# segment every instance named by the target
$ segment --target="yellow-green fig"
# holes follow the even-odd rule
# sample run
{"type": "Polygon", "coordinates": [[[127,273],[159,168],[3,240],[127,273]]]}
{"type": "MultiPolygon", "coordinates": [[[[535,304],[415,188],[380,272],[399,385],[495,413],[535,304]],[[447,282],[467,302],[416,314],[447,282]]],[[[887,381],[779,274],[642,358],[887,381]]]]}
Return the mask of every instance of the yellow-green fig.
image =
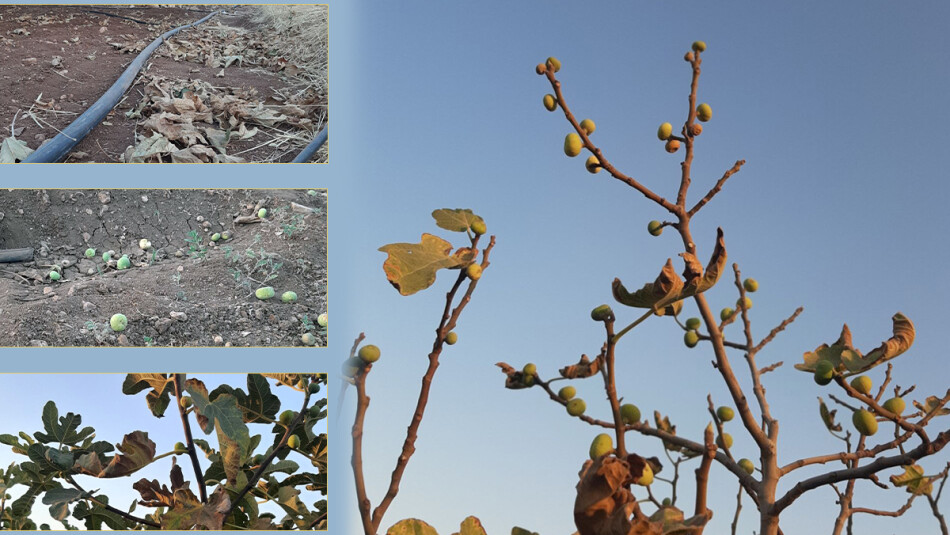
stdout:
{"type": "Polygon", "coordinates": [[[823,386],[830,383],[835,374],[835,367],[833,363],[827,360],[820,360],[816,365],[814,373],[814,379],[816,383],[823,386]]]}
{"type": "Polygon", "coordinates": [[[537,371],[537,366],[533,363],[528,363],[524,366],[522,371],[524,375],[529,375],[533,376],[536,375],[537,371]]]}
{"type": "Polygon", "coordinates": [[[49,273],[49,279],[53,281],[57,281],[61,279],[61,276],[59,272],[54,270],[49,273]]]}
{"type": "Polygon", "coordinates": [[[754,473],[755,467],[752,461],[746,458],[741,458],[738,462],[739,467],[741,468],[750,475],[754,473]]]}
{"type": "Polygon", "coordinates": [[[308,346],[312,346],[316,345],[317,339],[313,334],[309,333],[304,333],[301,338],[302,343],[308,346]]]}
{"type": "Polygon", "coordinates": [[[669,153],[673,153],[677,152],[680,146],[680,142],[675,139],[668,139],[665,145],[665,150],[669,153]]]}
{"type": "Polygon", "coordinates": [[[258,299],[262,300],[266,300],[275,297],[275,290],[271,287],[265,287],[259,288],[255,291],[255,295],[258,299]]]}
{"type": "Polygon", "coordinates": [[[583,142],[578,134],[572,132],[565,137],[564,146],[564,153],[570,157],[575,157],[580,154],[583,147],[583,142]]]}
{"type": "Polygon", "coordinates": [[[282,425],[286,426],[290,425],[290,422],[294,421],[294,411],[289,409],[279,414],[281,415],[277,417],[277,421],[281,423],[282,425]]]}
{"type": "Polygon", "coordinates": [[[719,419],[723,422],[727,422],[732,420],[735,416],[734,411],[731,407],[725,406],[721,406],[717,409],[716,413],[719,419]]]}
{"type": "Polygon", "coordinates": [[[300,440],[298,436],[297,435],[293,435],[288,438],[287,442],[287,446],[292,449],[297,449],[300,445],[300,440]]]}
{"type": "Polygon", "coordinates": [[[706,122],[710,120],[712,116],[712,110],[710,105],[706,103],[701,103],[696,110],[698,119],[703,122],[706,122]]]}
{"type": "Polygon", "coordinates": [[[651,235],[656,236],[660,236],[663,231],[663,226],[661,222],[656,220],[653,220],[648,223],[648,231],[651,235]]]}
{"type": "Polygon", "coordinates": [[[445,343],[449,345],[454,345],[458,340],[458,335],[454,331],[450,331],[445,337],[445,343]]]}
{"type": "Polygon", "coordinates": [[[546,94],[543,98],[543,103],[545,108],[549,111],[555,111],[557,108],[557,102],[555,96],[550,94],[546,94]]]}
{"type": "Polygon", "coordinates": [[[292,291],[287,291],[282,294],[281,299],[284,303],[289,303],[297,301],[297,294],[292,291]]]}
{"type": "Polygon", "coordinates": [[[865,409],[859,409],[853,413],[852,421],[856,429],[861,435],[868,436],[874,435],[877,431],[878,427],[878,423],[873,414],[865,409]]]}
{"type": "Polygon", "coordinates": [[[758,288],[758,283],[755,279],[751,278],[746,278],[743,282],[743,286],[746,291],[752,293],[756,292],[758,288]]]}
{"type": "Polygon", "coordinates": [[[866,376],[859,376],[852,379],[851,384],[852,388],[853,388],[860,393],[868,395],[873,387],[873,383],[870,377],[866,376]]]}
{"type": "Polygon", "coordinates": [[[589,453],[592,460],[595,460],[607,454],[613,450],[613,445],[612,438],[609,434],[601,433],[594,438],[591,444],[589,453]]]}
{"type": "Polygon", "coordinates": [[[466,269],[466,274],[471,280],[475,281],[479,280],[482,274],[482,269],[481,265],[477,264],[470,264],[466,269]]]}
{"type": "Polygon", "coordinates": [[[691,348],[695,347],[698,343],[699,339],[699,335],[696,331],[690,330],[685,333],[684,338],[684,342],[687,347],[691,348]]]}
{"type": "Polygon", "coordinates": [[[753,305],[752,299],[748,297],[744,297],[737,300],[737,308],[743,308],[747,310],[751,309],[753,305]]]}
{"type": "Polygon", "coordinates": [[[706,50],[706,43],[702,41],[696,41],[692,43],[692,50],[698,52],[702,52],[706,50]]]}
{"type": "Polygon", "coordinates": [[[126,316],[120,313],[113,315],[110,319],[110,326],[114,332],[120,332],[125,330],[128,322],[126,316]]]}
{"type": "Polygon", "coordinates": [[[186,409],[192,406],[193,405],[193,401],[191,397],[185,396],[186,397],[182,397],[179,403],[181,407],[186,409]]]}
{"type": "Polygon", "coordinates": [[[487,226],[483,220],[479,219],[479,220],[473,222],[470,226],[471,229],[474,234],[479,236],[485,234],[487,231],[487,226]]]}
{"type": "Polygon", "coordinates": [[[582,398],[575,398],[568,401],[566,409],[569,415],[574,416],[581,416],[586,410],[586,404],[582,398]]]}
{"type": "Polygon", "coordinates": [[[727,320],[733,316],[735,312],[732,308],[727,307],[722,309],[720,313],[720,317],[722,321],[726,321],[727,320]]]}
{"type": "Polygon", "coordinates": [[[882,404],[883,408],[899,416],[902,414],[906,407],[905,401],[900,397],[894,397],[887,400],[882,404]]]}
{"type": "Polygon", "coordinates": [[[117,269],[121,270],[128,269],[131,265],[130,259],[127,255],[123,255],[117,262],[117,269]]]}
{"type": "Polygon", "coordinates": [[[579,126],[587,135],[591,135],[596,129],[595,122],[589,119],[585,119],[580,122],[579,126]]]}
{"type": "Polygon", "coordinates": [[[653,483],[654,478],[654,474],[652,468],[649,463],[646,463],[639,478],[633,482],[636,484],[643,486],[648,486],[653,483]]]}
{"type": "Polygon", "coordinates": [[[620,406],[620,412],[622,421],[627,424],[634,424],[639,422],[641,418],[641,414],[639,409],[636,405],[627,403],[620,406]]]}
{"type": "Polygon", "coordinates": [[[561,66],[561,62],[557,58],[553,57],[549,57],[546,61],[546,66],[552,70],[552,72],[556,73],[560,70],[561,66]]]}
{"type": "Polygon", "coordinates": [[[174,451],[177,453],[183,453],[188,451],[186,446],[185,444],[181,442],[177,442],[174,446],[174,451]]]}
{"type": "Polygon", "coordinates": [[[90,259],[96,256],[96,250],[92,248],[88,248],[85,252],[85,256],[90,259]]]}
{"type": "Polygon", "coordinates": [[[701,322],[700,318],[696,317],[691,317],[685,321],[685,326],[687,330],[697,330],[701,327],[701,322]]]}
{"type": "Polygon", "coordinates": [[[733,440],[732,436],[728,433],[724,433],[719,435],[716,440],[716,444],[721,448],[726,449],[731,448],[733,444],[733,440]]]}
{"type": "Polygon", "coordinates": [[[611,307],[606,304],[604,304],[597,307],[591,311],[591,318],[595,321],[604,321],[613,315],[611,307]]]}
{"type": "Polygon", "coordinates": [[[575,397],[576,393],[576,388],[573,386],[566,386],[561,388],[558,392],[558,397],[565,401],[569,401],[575,397]]]}
{"type": "Polygon", "coordinates": [[[317,323],[320,327],[325,328],[328,326],[328,317],[327,313],[323,313],[319,315],[317,319],[317,323]]]}
{"type": "Polygon", "coordinates": [[[672,134],[673,129],[672,124],[668,122],[664,122],[659,126],[658,130],[657,135],[660,140],[667,140],[672,134]]]}
{"type": "Polygon", "coordinates": [[[600,172],[601,166],[599,160],[596,156],[592,155],[588,157],[585,163],[585,166],[588,171],[593,174],[600,172]]]}
{"type": "Polygon", "coordinates": [[[359,349],[358,356],[363,362],[368,363],[372,363],[378,361],[380,357],[381,353],[380,349],[376,346],[371,344],[363,346],[359,349]]]}

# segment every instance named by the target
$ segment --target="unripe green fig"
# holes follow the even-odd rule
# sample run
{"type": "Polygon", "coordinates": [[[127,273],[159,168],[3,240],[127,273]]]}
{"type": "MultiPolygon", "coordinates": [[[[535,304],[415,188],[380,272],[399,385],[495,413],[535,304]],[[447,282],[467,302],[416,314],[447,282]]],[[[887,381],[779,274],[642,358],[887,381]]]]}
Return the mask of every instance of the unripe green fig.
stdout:
{"type": "Polygon", "coordinates": [[[300,445],[300,440],[298,436],[297,435],[293,435],[288,438],[287,442],[287,446],[292,449],[297,449],[300,445]]]}
{"type": "Polygon", "coordinates": [[[327,313],[323,313],[319,315],[317,319],[317,323],[320,327],[325,328],[328,326],[328,317],[327,313]]]}
{"type": "Polygon", "coordinates": [[[606,304],[602,304],[591,311],[591,318],[595,321],[604,321],[608,318],[613,315],[612,310],[610,306],[606,304]]]}
{"type": "Polygon", "coordinates": [[[699,335],[696,331],[690,330],[685,333],[684,338],[684,342],[687,347],[691,348],[695,347],[698,343],[699,339],[699,335]]]}
{"type": "Polygon", "coordinates": [[[578,134],[572,132],[565,137],[564,146],[564,153],[570,157],[575,157],[580,154],[583,147],[583,142],[578,134]]]}
{"type": "Polygon", "coordinates": [[[53,281],[57,281],[61,279],[61,276],[59,272],[54,270],[49,273],[49,278],[53,281]]]}
{"type": "Polygon", "coordinates": [[[587,135],[591,135],[596,129],[595,122],[589,119],[585,119],[580,122],[579,126],[587,135]]]}
{"type": "Polygon", "coordinates": [[[530,387],[534,385],[536,381],[536,379],[534,375],[526,374],[522,374],[522,384],[525,386],[530,387]]]}
{"type": "Polygon", "coordinates": [[[479,219],[471,224],[470,228],[474,234],[479,236],[484,235],[487,231],[487,226],[483,220],[479,219]]]}
{"type": "Polygon", "coordinates": [[[258,466],[263,463],[265,459],[264,455],[258,454],[252,458],[251,463],[252,466],[258,466]]]}
{"type": "Polygon", "coordinates": [[[377,346],[373,345],[366,345],[359,348],[358,356],[363,362],[370,363],[376,362],[380,358],[381,352],[377,346]]]}
{"type": "Polygon", "coordinates": [[[906,407],[905,401],[900,397],[894,397],[887,400],[882,404],[883,408],[899,416],[902,414],[906,407]]]}
{"type": "Polygon", "coordinates": [[[692,317],[686,320],[685,325],[687,330],[697,330],[701,327],[701,322],[700,318],[696,317],[692,317]]]}
{"type": "Polygon", "coordinates": [[[814,379],[816,383],[823,386],[830,383],[835,374],[835,368],[832,362],[825,360],[821,360],[816,365],[814,375],[814,379]]]}
{"type": "Polygon", "coordinates": [[[660,236],[663,231],[663,226],[661,222],[656,220],[653,220],[648,223],[648,231],[651,235],[656,236],[660,236]]]}
{"type": "Polygon", "coordinates": [[[275,290],[271,287],[265,287],[259,288],[255,291],[255,295],[258,299],[262,300],[266,300],[275,297],[275,290]]]}
{"type": "Polygon", "coordinates": [[[127,255],[123,255],[117,262],[117,269],[121,270],[128,269],[131,264],[130,260],[127,255]]]}
{"type": "Polygon", "coordinates": [[[716,438],[716,443],[720,448],[727,449],[731,448],[733,444],[733,440],[732,436],[728,433],[723,433],[716,438]]]}
{"type": "Polygon", "coordinates": [[[308,386],[308,391],[312,394],[318,394],[321,390],[321,385],[319,382],[313,381],[315,382],[311,382],[308,386]]]}
{"type": "Polygon", "coordinates": [[[286,426],[290,425],[295,415],[293,410],[284,410],[279,416],[279,423],[286,426]]]}
{"type": "Polygon", "coordinates": [[[361,359],[357,357],[353,357],[345,360],[341,366],[341,373],[346,377],[352,378],[358,373],[365,363],[361,359]]]}
{"type": "Polygon", "coordinates": [[[115,253],[112,251],[103,252],[102,259],[105,263],[112,259],[111,258],[111,256],[115,253]]]}
{"type": "Polygon", "coordinates": [[[92,248],[88,248],[85,252],[85,256],[90,259],[96,256],[96,250],[92,248]]]}
{"type": "Polygon", "coordinates": [[[853,412],[852,421],[856,429],[861,435],[868,436],[874,435],[877,431],[878,427],[878,423],[873,414],[865,409],[858,409],[860,410],[853,412]]]}
{"type": "Polygon", "coordinates": [[[546,66],[552,70],[552,72],[556,73],[560,70],[561,66],[561,62],[557,58],[553,57],[549,57],[546,61],[546,66]]]}
{"type": "Polygon", "coordinates": [[[659,126],[658,130],[657,135],[659,139],[664,141],[668,139],[672,134],[673,129],[672,124],[668,122],[664,122],[659,126]]]}
{"type": "Polygon", "coordinates": [[[553,112],[557,109],[557,103],[556,99],[553,95],[549,94],[545,94],[543,98],[543,104],[546,109],[553,112]]]}
{"type": "Polygon", "coordinates": [[[698,52],[702,52],[706,50],[706,43],[702,41],[696,41],[692,43],[692,50],[698,52]]]}
{"type": "Polygon", "coordinates": [[[746,458],[741,458],[738,462],[739,467],[749,474],[753,474],[755,470],[755,467],[752,461],[746,458]]]}
{"type": "Polygon", "coordinates": [[[260,208],[258,212],[258,217],[262,219],[265,218],[268,212],[266,208],[260,208]]]}
{"type": "Polygon", "coordinates": [[[725,321],[733,316],[735,312],[732,308],[727,307],[722,309],[720,313],[720,317],[722,321],[725,321]]]}
{"type": "Polygon", "coordinates": [[[574,416],[579,416],[583,414],[586,410],[586,404],[582,398],[575,398],[568,401],[567,406],[567,411],[569,415],[574,416]]]}
{"type": "Polygon", "coordinates": [[[873,383],[870,377],[866,376],[860,376],[853,378],[850,384],[854,389],[860,393],[867,395],[871,390],[873,386],[873,383]]]}
{"type": "Polygon", "coordinates": [[[227,240],[230,238],[230,234],[228,232],[225,232],[221,233],[221,239],[223,240],[227,240]]]}
{"type": "Polygon", "coordinates": [[[747,310],[751,309],[753,305],[752,299],[748,297],[744,297],[737,300],[737,308],[743,308],[747,310]]]}
{"type": "Polygon", "coordinates": [[[539,63],[536,67],[536,73],[539,75],[543,75],[547,70],[547,66],[543,63],[539,63]]]}
{"type": "Polygon", "coordinates": [[[466,274],[471,280],[475,281],[479,280],[482,274],[482,269],[481,265],[477,264],[470,264],[466,269],[466,274]]]}
{"type": "Polygon", "coordinates": [[[458,340],[458,336],[456,332],[452,331],[445,336],[445,343],[449,345],[454,345],[458,340]]]}
{"type": "Polygon", "coordinates": [[[536,375],[537,371],[537,366],[533,363],[527,363],[523,368],[522,372],[526,375],[536,375]]]}
{"type": "Polygon", "coordinates": [[[665,145],[665,150],[669,153],[673,153],[677,152],[680,146],[680,142],[675,139],[668,139],[665,145]]]}
{"type": "Polygon", "coordinates": [[[182,397],[179,403],[181,407],[186,409],[192,406],[193,405],[193,401],[191,397],[185,396],[186,397],[182,397]]]}
{"type": "Polygon", "coordinates": [[[723,422],[728,422],[732,420],[735,416],[734,411],[731,407],[725,406],[720,406],[716,412],[718,418],[723,422]]]}
{"type": "Polygon", "coordinates": [[[185,444],[181,442],[177,442],[174,446],[173,450],[177,453],[184,453],[188,451],[186,446],[185,444]]]}
{"type": "Polygon", "coordinates": [[[287,291],[282,294],[281,299],[284,303],[288,303],[297,301],[297,294],[292,291],[287,291]]]}
{"type": "Polygon", "coordinates": [[[643,486],[648,486],[653,483],[654,478],[654,474],[652,468],[648,462],[644,467],[642,472],[639,478],[635,482],[635,484],[643,486]]]}
{"type": "Polygon", "coordinates": [[[316,345],[317,339],[313,334],[309,333],[304,333],[301,337],[301,342],[308,346],[312,346],[316,345]]]}
{"type": "Polygon", "coordinates": [[[751,278],[746,278],[743,282],[743,286],[746,291],[752,293],[756,292],[758,288],[758,283],[755,279],[751,278]]]}
{"type": "Polygon", "coordinates": [[[698,106],[696,110],[698,119],[703,122],[706,122],[710,120],[712,116],[712,110],[710,105],[706,103],[703,103],[698,106]]]}
{"type": "Polygon", "coordinates": [[[563,400],[570,401],[576,394],[576,388],[573,386],[566,386],[561,388],[558,392],[558,397],[563,400]]]}
{"type": "Polygon", "coordinates": [[[634,424],[640,422],[641,414],[639,409],[636,405],[627,403],[622,405],[620,408],[620,412],[622,421],[627,424],[634,424]]]}
{"type": "Polygon", "coordinates": [[[110,325],[113,331],[120,332],[125,330],[128,322],[126,316],[120,313],[113,315],[110,319],[110,325]]]}
{"type": "Polygon", "coordinates": [[[210,237],[211,241],[216,242],[220,240],[221,238],[221,234],[219,233],[215,233],[210,237]]]}
{"type": "Polygon", "coordinates": [[[599,160],[596,156],[592,155],[588,157],[585,163],[585,166],[588,171],[593,174],[600,172],[601,166],[599,160]]]}
{"type": "Polygon", "coordinates": [[[605,433],[601,433],[594,438],[591,444],[589,452],[591,460],[595,460],[609,453],[614,449],[611,435],[605,433]]]}

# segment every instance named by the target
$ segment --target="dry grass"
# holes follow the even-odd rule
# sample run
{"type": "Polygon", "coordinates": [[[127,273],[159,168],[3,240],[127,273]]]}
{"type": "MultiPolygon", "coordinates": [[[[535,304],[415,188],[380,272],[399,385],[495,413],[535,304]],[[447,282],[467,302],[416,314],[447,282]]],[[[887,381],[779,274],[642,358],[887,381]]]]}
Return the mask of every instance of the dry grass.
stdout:
{"type": "Polygon", "coordinates": [[[272,30],[275,37],[273,44],[286,58],[296,64],[301,71],[298,75],[308,80],[317,91],[319,95],[325,99],[328,92],[328,11],[327,5],[273,5],[259,6],[254,22],[272,30]]]}

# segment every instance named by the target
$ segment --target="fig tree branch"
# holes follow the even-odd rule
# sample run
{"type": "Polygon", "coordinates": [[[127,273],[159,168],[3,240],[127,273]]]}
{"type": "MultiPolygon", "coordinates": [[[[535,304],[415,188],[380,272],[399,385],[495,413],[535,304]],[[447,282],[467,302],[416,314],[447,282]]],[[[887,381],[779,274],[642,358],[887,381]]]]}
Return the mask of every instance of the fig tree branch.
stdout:
{"type": "Polygon", "coordinates": [[[782,321],[778,326],[772,329],[773,330],[755,346],[752,351],[757,354],[763,347],[769,343],[781,332],[797,318],[803,311],[803,307],[798,307],[791,316],[782,321]]]}
{"type": "Polygon", "coordinates": [[[613,331],[614,322],[612,314],[604,323],[606,334],[606,350],[605,354],[606,368],[605,388],[610,405],[614,423],[615,437],[616,435],[618,457],[625,458],[627,454],[624,437],[625,434],[624,423],[621,416],[615,383],[616,379],[615,372],[615,356],[616,338],[613,331]]]}
{"type": "MultiPolygon", "coordinates": [[[[775,442],[777,438],[777,432],[775,421],[772,417],[761,380],[761,374],[755,361],[756,352],[753,348],[745,353],[745,357],[753,383],[753,392],[760,406],[761,416],[767,430],[770,441],[775,442]]],[[[751,325],[748,315],[748,309],[744,306],[740,306],[747,345],[752,348],[754,343],[751,331],[751,325]]],[[[740,295],[740,302],[745,303],[746,299],[746,291],[741,280],[741,274],[737,263],[733,263],[734,281],[740,295]]]]}
{"type": "Polygon", "coordinates": [[[725,183],[733,174],[737,173],[746,162],[745,160],[738,160],[733,166],[732,168],[725,172],[712,189],[699,201],[687,213],[689,217],[693,216],[717,194],[720,192],[725,183]]]}
{"type": "Polygon", "coordinates": [[[688,99],[689,109],[687,119],[682,130],[685,143],[685,157],[681,165],[681,181],[677,195],[676,205],[680,210],[680,220],[689,219],[689,215],[684,215],[687,192],[691,183],[690,171],[693,158],[694,138],[689,129],[696,119],[696,98],[698,87],[698,82],[701,71],[701,62],[700,54],[697,50],[690,62],[692,69],[692,77],[688,99]]]}
{"type": "MultiPolygon", "coordinates": [[[[365,380],[373,365],[368,362],[363,369],[357,372],[355,379],[355,384],[357,395],[357,407],[352,430],[352,454],[351,463],[354,475],[358,505],[365,535],[376,535],[372,520],[371,511],[371,503],[367,495],[364,478],[362,456],[362,440],[365,416],[370,400],[365,391],[365,380]]],[[[354,350],[350,353],[355,355],[355,350],[363,336],[362,332],[354,344],[354,350]]]]}
{"type": "Polygon", "coordinates": [[[695,515],[707,516],[707,520],[712,515],[707,506],[707,499],[709,472],[713,460],[716,456],[716,446],[713,436],[713,431],[711,426],[707,426],[704,432],[704,449],[700,466],[696,470],[696,488],[695,515]]]}
{"type": "Polygon", "coordinates": [[[174,384],[177,403],[176,403],[183,426],[186,442],[185,442],[189,457],[194,471],[200,498],[203,504],[207,504],[207,492],[204,477],[201,471],[189,421],[186,410],[182,403],[184,374],[174,374],[173,380],[174,384]]]}
{"type": "Polygon", "coordinates": [[[73,479],[71,475],[65,475],[64,479],[83,494],[83,497],[94,502],[108,511],[118,515],[128,520],[144,525],[156,528],[161,528],[161,525],[153,521],[138,517],[124,511],[115,508],[98,500],[90,494],[84,489],[73,479]]]}

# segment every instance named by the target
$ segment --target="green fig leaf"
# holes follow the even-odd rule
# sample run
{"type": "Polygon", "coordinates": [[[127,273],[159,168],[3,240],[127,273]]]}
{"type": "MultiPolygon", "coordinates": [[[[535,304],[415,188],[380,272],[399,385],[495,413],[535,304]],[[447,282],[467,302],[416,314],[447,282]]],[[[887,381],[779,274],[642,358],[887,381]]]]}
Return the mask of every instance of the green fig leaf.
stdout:
{"type": "Polygon", "coordinates": [[[48,401],[43,408],[42,419],[46,433],[39,432],[33,433],[37,441],[44,443],[60,443],[64,445],[76,445],[94,434],[94,428],[86,427],[77,432],[78,427],[81,423],[81,416],[70,412],[60,418],[56,404],[52,401],[48,401]]]}
{"type": "Polygon", "coordinates": [[[151,373],[127,374],[122,387],[122,392],[127,395],[133,395],[150,388],[151,390],[146,397],[147,405],[154,416],[162,418],[170,402],[170,397],[174,396],[174,377],[165,374],[151,373]]]}
{"type": "Polygon", "coordinates": [[[202,382],[195,379],[189,379],[186,383],[185,389],[191,394],[199,423],[203,431],[207,434],[216,428],[219,445],[219,451],[225,472],[229,481],[234,481],[247,455],[250,444],[249,430],[244,422],[242,410],[238,406],[237,398],[230,394],[220,394],[213,401],[209,400],[206,388],[202,382]]]}
{"type": "Polygon", "coordinates": [[[403,295],[411,295],[432,285],[435,281],[437,270],[444,268],[458,268],[465,264],[463,260],[452,255],[452,245],[448,242],[431,234],[423,234],[420,243],[416,244],[406,243],[396,243],[383,246],[379,250],[389,255],[383,264],[383,268],[390,283],[403,295]]]}
{"type": "Polygon", "coordinates": [[[76,489],[60,488],[48,490],[42,498],[42,503],[50,506],[50,513],[56,520],[61,521],[67,517],[69,513],[68,506],[71,503],[78,500],[83,497],[84,493],[76,489]]]}
{"type": "Polygon", "coordinates": [[[829,410],[827,406],[821,397],[818,397],[820,407],[819,408],[821,417],[827,429],[831,432],[838,432],[842,431],[841,425],[835,422],[835,415],[838,410],[829,410]]]}
{"type": "Polygon", "coordinates": [[[950,409],[942,408],[939,398],[935,396],[928,396],[923,404],[915,400],[913,403],[915,407],[926,415],[936,411],[934,416],[940,416],[950,414],[950,409]]]}
{"type": "Polygon", "coordinates": [[[439,227],[450,231],[465,232],[470,229],[472,224],[476,222],[483,221],[481,217],[475,214],[469,209],[439,209],[432,212],[432,216],[439,227]]]}
{"type": "Polygon", "coordinates": [[[25,160],[34,150],[29,148],[25,142],[12,137],[7,137],[0,144],[0,163],[14,163],[25,160]]]}
{"type": "MultiPolygon", "coordinates": [[[[89,530],[94,530],[98,531],[102,530],[104,524],[112,530],[128,530],[137,525],[133,522],[125,519],[119,515],[109,511],[103,506],[93,502],[80,501],[74,508],[73,513],[74,518],[85,521],[85,527],[89,530]],[[92,507],[88,503],[93,503],[92,507]]],[[[96,500],[104,503],[108,503],[108,499],[101,495],[96,495],[96,500]]]]}
{"type": "Polygon", "coordinates": [[[922,468],[916,465],[902,466],[904,473],[899,475],[893,475],[889,478],[892,484],[899,487],[905,487],[908,492],[915,495],[924,494],[930,495],[932,488],[932,482],[930,477],[926,477],[922,468]]]}
{"type": "Polygon", "coordinates": [[[887,340],[879,347],[864,355],[858,350],[853,347],[850,330],[845,323],[837,341],[831,345],[823,344],[817,347],[814,351],[804,353],[803,357],[804,363],[795,364],[796,369],[814,374],[817,363],[822,360],[827,360],[833,364],[838,371],[845,372],[849,375],[864,373],[872,368],[898,356],[906,351],[913,343],[915,336],[915,329],[910,319],[899,312],[892,317],[893,327],[893,336],[887,340]]]}

